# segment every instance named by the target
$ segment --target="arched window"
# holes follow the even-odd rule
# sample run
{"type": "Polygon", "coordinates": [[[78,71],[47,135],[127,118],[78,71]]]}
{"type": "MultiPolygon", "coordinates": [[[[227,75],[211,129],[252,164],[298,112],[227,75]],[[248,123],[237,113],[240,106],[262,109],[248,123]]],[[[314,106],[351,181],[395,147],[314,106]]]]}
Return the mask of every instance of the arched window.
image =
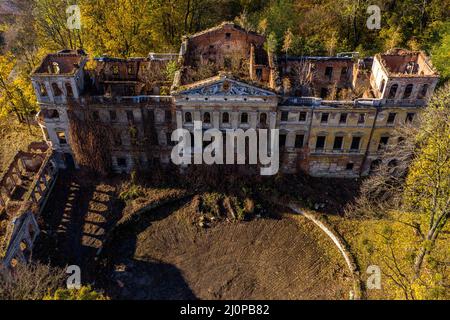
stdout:
{"type": "Polygon", "coordinates": [[[62,92],[58,85],[56,83],[52,83],[52,89],[55,97],[56,96],[61,96],[62,94],[62,92]]]}
{"type": "Polygon", "coordinates": [[[226,112],[224,114],[223,112],[222,118],[222,122],[226,124],[230,123],[229,122],[229,114],[230,113],[226,112]]]}
{"type": "Polygon", "coordinates": [[[398,88],[398,84],[394,84],[390,87],[389,96],[388,94],[388,99],[395,99],[395,97],[397,93],[398,88]]]}
{"type": "Polygon", "coordinates": [[[211,117],[209,112],[205,112],[203,116],[203,122],[208,124],[211,123],[211,117]]]}
{"type": "Polygon", "coordinates": [[[411,95],[413,88],[413,84],[408,84],[405,89],[403,97],[403,99],[408,99],[411,95]]]}
{"type": "Polygon", "coordinates": [[[262,125],[266,125],[267,123],[267,115],[266,113],[262,113],[260,116],[260,124],[262,125]]]}
{"type": "Polygon", "coordinates": [[[191,112],[186,112],[185,115],[185,123],[192,123],[192,116],[191,112]]]}
{"type": "Polygon", "coordinates": [[[429,86],[428,84],[424,84],[421,88],[421,89],[418,94],[418,98],[421,99],[425,98],[427,95],[428,90],[429,86]]]}
{"type": "Polygon", "coordinates": [[[47,90],[45,84],[41,83],[40,82],[39,87],[40,95],[44,97],[46,97],[48,95],[47,90]]]}
{"type": "Polygon", "coordinates": [[[241,123],[246,124],[248,123],[248,114],[246,113],[242,113],[241,116],[241,123]]]}
{"type": "Polygon", "coordinates": [[[65,86],[67,94],[68,97],[72,97],[74,96],[73,93],[72,87],[70,83],[65,83],[65,86]]]}

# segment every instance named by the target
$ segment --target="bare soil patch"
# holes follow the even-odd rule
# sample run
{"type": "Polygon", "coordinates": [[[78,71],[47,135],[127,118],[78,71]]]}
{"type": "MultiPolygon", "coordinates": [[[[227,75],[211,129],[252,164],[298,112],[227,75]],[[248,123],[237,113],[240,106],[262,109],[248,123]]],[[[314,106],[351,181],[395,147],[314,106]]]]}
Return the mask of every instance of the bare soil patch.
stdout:
{"type": "Polygon", "coordinates": [[[114,297],[125,299],[347,299],[351,286],[351,279],[346,270],[344,262],[331,242],[311,223],[305,219],[295,220],[286,215],[277,218],[257,219],[245,222],[221,222],[208,229],[203,229],[192,223],[196,210],[195,200],[169,206],[144,214],[140,220],[123,226],[116,231],[112,240],[106,249],[107,269],[103,283],[109,294],[114,297]]]}

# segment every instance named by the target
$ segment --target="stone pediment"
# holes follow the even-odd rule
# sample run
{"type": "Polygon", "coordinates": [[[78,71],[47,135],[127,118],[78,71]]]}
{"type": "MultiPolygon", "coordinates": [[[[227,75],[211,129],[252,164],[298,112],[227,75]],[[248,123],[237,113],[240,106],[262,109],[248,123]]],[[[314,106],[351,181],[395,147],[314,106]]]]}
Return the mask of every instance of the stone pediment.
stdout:
{"type": "Polygon", "coordinates": [[[197,83],[191,84],[188,88],[184,88],[177,93],[179,95],[191,95],[214,96],[277,96],[274,92],[236,80],[225,77],[218,78],[220,79],[215,78],[197,83]]]}

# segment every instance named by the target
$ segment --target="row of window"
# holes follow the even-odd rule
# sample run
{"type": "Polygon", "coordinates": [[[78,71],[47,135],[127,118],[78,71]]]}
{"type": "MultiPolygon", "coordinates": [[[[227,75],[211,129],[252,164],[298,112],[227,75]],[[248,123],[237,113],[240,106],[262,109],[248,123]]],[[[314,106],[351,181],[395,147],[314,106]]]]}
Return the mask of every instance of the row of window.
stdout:
{"type": "MultiPolygon", "coordinates": [[[[333,77],[333,67],[329,66],[327,66],[325,70],[325,75],[330,81],[333,77]]],[[[340,76],[341,80],[345,80],[347,78],[348,74],[348,67],[342,67],[340,76]]]]}
{"type": "MultiPolygon", "coordinates": [[[[350,152],[354,151],[355,152],[360,150],[361,146],[362,137],[358,136],[353,136],[350,147],[350,152]]],[[[315,150],[317,151],[321,151],[325,150],[326,140],[327,137],[322,135],[317,136],[315,150]]],[[[335,136],[333,144],[333,150],[338,151],[343,150],[344,136],[335,136]]],[[[389,136],[382,136],[379,141],[378,150],[382,150],[389,142],[389,136]]]]}
{"type": "MultiPolygon", "coordinates": [[[[184,115],[184,123],[189,124],[193,123],[193,117],[191,112],[186,112],[184,115]]],[[[211,122],[211,116],[210,112],[204,112],[202,116],[202,119],[203,123],[210,124],[211,122]]],[[[240,123],[243,124],[248,124],[249,122],[249,114],[244,112],[245,113],[241,113],[240,118],[240,123]]],[[[223,114],[222,112],[222,123],[225,124],[229,124],[230,122],[230,115],[228,112],[224,112],[223,114]]],[[[267,114],[265,113],[261,113],[260,116],[260,124],[263,125],[267,125],[267,114]]]]}
{"type": "MultiPolygon", "coordinates": [[[[423,99],[427,96],[428,88],[429,90],[429,85],[427,84],[423,84],[417,94],[417,99],[423,99]]],[[[402,99],[407,99],[411,98],[412,93],[414,86],[414,84],[408,84],[405,88],[404,92],[403,93],[402,99]]],[[[387,99],[395,99],[398,89],[399,85],[398,84],[394,84],[390,87],[387,99]]],[[[383,79],[381,86],[381,92],[384,92],[385,80],[383,79]]]]}
{"type": "MultiPolygon", "coordinates": [[[[354,136],[353,138],[352,136],[352,141],[350,147],[350,151],[359,151],[362,138],[362,137],[358,136],[354,136]]],[[[325,150],[326,136],[317,136],[315,149],[317,150],[315,151],[325,150]]],[[[343,149],[344,137],[342,136],[336,136],[333,143],[333,150],[341,150],[343,149]]]]}
{"type": "MultiPolygon", "coordinates": [[[[53,94],[53,96],[58,97],[63,95],[63,92],[57,83],[52,83],[51,86],[53,94]]],[[[39,92],[41,97],[47,97],[48,95],[47,89],[44,83],[39,83],[39,92]]],[[[66,92],[68,97],[74,97],[73,93],[72,86],[70,83],[66,82],[65,84],[66,92]]]]}
{"type": "MultiPolygon", "coordinates": [[[[114,122],[118,121],[117,111],[115,110],[110,110],[109,113],[109,121],[114,122]]],[[[131,122],[135,122],[135,119],[134,114],[132,110],[126,110],[126,116],[128,121],[131,122]]],[[[171,122],[172,120],[172,113],[170,110],[166,110],[165,113],[165,121],[167,122],[171,122]]],[[[93,111],[92,114],[92,119],[95,121],[101,121],[99,111],[93,111]]],[[[150,111],[150,118],[154,119],[154,116],[152,111],[150,111]]]]}

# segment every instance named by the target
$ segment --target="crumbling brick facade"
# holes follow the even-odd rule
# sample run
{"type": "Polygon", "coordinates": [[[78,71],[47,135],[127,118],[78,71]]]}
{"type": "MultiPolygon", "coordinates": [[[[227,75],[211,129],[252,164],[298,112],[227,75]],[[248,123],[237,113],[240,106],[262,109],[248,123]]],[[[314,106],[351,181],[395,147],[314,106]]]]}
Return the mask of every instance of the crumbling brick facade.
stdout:
{"type": "Polygon", "coordinates": [[[95,58],[96,66],[94,70],[86,70],[87,55],[81,51],[63,51],[47,56],[31,78],[41,110],[39,117],[46,139],[59,156],[59,166],[75,165],[71,151],[70,122],[67,115],[68,106],[73,105],[89,112],[92,119],[108,125],[111,131],[112,167],[116,172],[129,172],[135,167],[149,168],[156,163],[169,164],[172,147],[171,134],[175,128],[193,129],[193,121],[202,120],[204,128],[231,129],[263,128],[280,129],[282,170],[289,173],[302,171],[314,176],[337,177],[356,177],[367,174],[380,157],[381,144],[398,142],[389,138],[394,128],[405,122],[413,122],[432,94],[439,78],[425,54],[398,49],[372,58],[359,59],[355,56],[319,57],[278,57],[265,50],[265,36],[248,32],[232,23],[224,23],[219,26],[184,38],[179,54],[150,54],[147,58],[118,59],[103,57],[95,58]],[[180,67],[173,82],[168,84],[163,75],[168,61],[176,61],[180,67]]]}

